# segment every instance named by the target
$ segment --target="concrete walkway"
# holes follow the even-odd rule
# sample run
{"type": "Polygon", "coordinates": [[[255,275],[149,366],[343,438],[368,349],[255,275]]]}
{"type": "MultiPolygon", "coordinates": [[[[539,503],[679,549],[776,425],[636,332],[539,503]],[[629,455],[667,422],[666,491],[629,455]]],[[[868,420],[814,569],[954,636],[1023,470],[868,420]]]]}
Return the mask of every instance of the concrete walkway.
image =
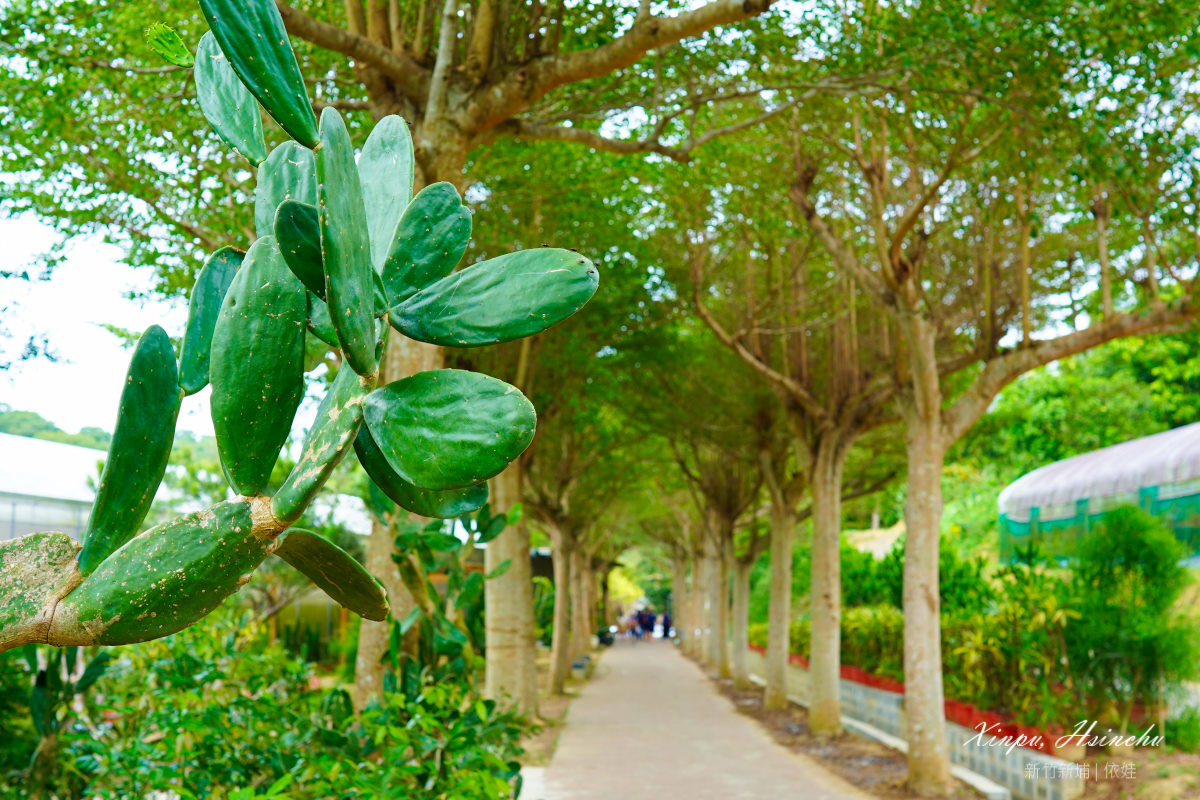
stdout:
{"type": "Polygon", "coordinates": [[[670,642],[656,640],[635,645],[622,641],[603,654],[595,675],[572,704],[551,764],[526,784],[521,800],[787,800],[862,800],[869,797],[806,757],[792,753],[775,743],[757,722],[736,712],[732,703],[718,693],[700,669],[677,652],[670,642]]]}

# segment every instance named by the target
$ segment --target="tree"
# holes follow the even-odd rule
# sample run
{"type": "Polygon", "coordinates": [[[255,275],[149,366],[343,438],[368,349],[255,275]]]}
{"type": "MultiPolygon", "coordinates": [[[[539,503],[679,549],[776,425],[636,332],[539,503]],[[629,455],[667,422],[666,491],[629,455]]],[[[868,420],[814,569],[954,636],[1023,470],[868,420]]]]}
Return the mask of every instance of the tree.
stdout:
{"type": "MultiPolygon", "coordinates": [[[[777,35],[761,39],[727,28],[766,12],[770,0],[711,0],[699,6],[656,15],[646,1],[616,5],[477,2],[398,0],[296,6],[276,3],[290,36],[298,41],[302,72],[309,77],[315,107],[333,106],[349,113],[351,127],[360,132],[367,120],[398,113],[410,123],[417,152],[416,189],[443,179],[463,188],[471,152],[506,137],[568,141],[617,152],[659,152],[685,161],[701,144],[738,127],[720,124],[723,109],[749,107],[764,120],[798,101],[786,85],[768,106],[755,90],[764,84],[763,64],[792,50],[777,21],[769,23],[777,35]],[[613,140],[600,131],[606,117],[635,106],[645,111],[644,123],[622,126],[633,135],[613,140]],[[747,71],[746,52],[762,55],[747,71]],[[671,47],[690,39],[700,47],[671,47]]],[[[247,242],[255,237],[246,208],[250,177],[243,160],[214,153],[199,114],[177,114],[194,103],[191,76],[152,57],[140,34],[147,17],[143,6],[97,6],[80,0],[46,7],[34,0],[21,0],[0,11],[3,92],[27,119],[0,118],[13,141],[3,152],[0,168],[16,177],[2,207],[9,213],[31,210],[64,232],[100,230],[129,249],[131,263],[155,266],[165,292],[188,286],[200,252],[211,251],[232,234],[247,242]],[[139,155],[129,169],[115,169],[129,151],[139,155]],[[165,244],[168,232],[182,234],[183,247],[165,244]]],[[[359,699],[378,690],[386,627],[366,625],[360,638],[359,699]]],[[[390,341],[384,380],[442,366],[435,349],[390,341]]],[[[403,587],[390,560],[391,537],[376,524],[366,564],[395,593],[397,610],[405,609],[403,587]]],[[[194,4],[163,0],[154,17],[178,21],[186,41],[194,41],[202,28],[194,4]]],[[[531,653],[511,656],[526,666],[514,669],[492,659],[491,669],[524,676],[521,690],[506,677],[493,687],[529,700],[531,653]]],[[[497,479],[498,506],[505,506],[521,493],[520,472],[497,479]]],[[[496,543],[492,553],[523,551],[524,528],[517,524],[496,543]]],[[[525,591],[520,569],[488,587],[491,593],[525,591]]],[[[532,623],[532,601],[520,598],[514,613],[532,623]]]]}
{"type": "MultiPolygon", "coordinates": [[[[853,99],[818,126],[800,125],[792,200],[804,221],[839,268],[887,318],[897,340],[892,352],[898,407],[906,426],[909,476],[904,598],[910,785],[921,794],[942,794],[949,782],[942,704],[937,589],[938,537],[942,507],[941,476],[946,450],[982,416],[997,392],[1025,371],[1116,338],[1171,328],[1197,315],[1190,280],[1178,278],[1195,268],[1190,254],[1171,269],[1163,264],[1144,294],[1124,295],[1135,275],[1121,272],[1107,249],[1123,239],[1109,235],[1110,211],[1096,207],[1097,190],[1088,134],[1146,119],[1139,111],[1192,79],[1184,55],[1192,46],[1173,36],[1173,11],[1130,20],[1121,7],[1102,5],[1080,10],[1047,6],[1035,14],[1011,16],[1006,8],[935,4],[856,18],[880,58],[931,40],[949,44],[948,72],[931,68],[921,82],[879,100],[853,99]],[[1001,344],[1004,334],[1039,307],[1047,308],[1066,283],[1080,291],[1079,260],[1085,276],[1099,285],[1098,313],[1068,332],[1041,338],[1026,337],[1015,346],[1001,344]],[[1033,250],[1031,218],[1049,218],[1052,209],[1071,222],[1045,225],[1054,234],[1033,250]],[[1051,16],[1072,33],[1066,41],[1045,42],[1051,16]],[[1091,33],[1121,30],[1095,46],[1091,33]],[[1030,182],[1029,162],[1037,164],[1038,182],[1030,182]]],[[[1175,139],[1174,161],[1188,153],[1181,135],[1175,139]]]]}

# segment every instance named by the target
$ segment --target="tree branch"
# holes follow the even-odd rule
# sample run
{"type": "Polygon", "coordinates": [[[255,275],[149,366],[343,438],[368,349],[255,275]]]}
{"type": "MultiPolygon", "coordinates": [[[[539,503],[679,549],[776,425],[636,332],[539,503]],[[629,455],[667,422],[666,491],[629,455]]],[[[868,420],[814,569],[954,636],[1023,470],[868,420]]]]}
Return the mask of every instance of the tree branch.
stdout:
{"type": "Polygon", "coordinates": [[[305,40],[321,48],[345,55],[364,65],[375,68],[391,79],[404,95],[415,102],[423,103],[428,91],[429,72],[405,54],[395,52],[387,49],[365,37],[351,33],[335,25],[320,21],[289,5],[282,0],[276,0],[276,4],[289,34],[305,40]]]}
{"type": "Polygon", "coordinates": [[[779,372],[762,361],[743,344],[728,333],[705,305],[702,298],[701,286],[703,279],[703,263],[707,256],[705,248],[701,247],[692,264],[693,303],[701,319],[724,345],[732,350],[749,366],[773,385],[784,391],[790,396],[817,422],[825,420],[828,416],[826,409],[813,397],[803,385],[789,376],[779,372]]]}
{"type": "Polygon", "coordinates": [[[710,0],[697,8],[671,17],[641,16],[628,32],[611,42],[591,49],[541,57],[526,65],[513,70],[496,84],[479,92],[477,103],[469,109],[469,131],[478,134],[505,122],[553,90],[563,85],[606,75],[634,64],[649,51],[705,32],[715,27],[739,22],[763,13],[769,8],[770,0],[710,0]]]}
{"type": "Polygon", "coordinates": [[[971,387],[943,412],[943,428],[947,446],[962,436],[986,411],[992,400],[1005,386],[1027,371],[1116,339],[1141,334],[1166,332],[1200,317],[1200,305],[1190,295],[1150,311],[1117,314],[1085,329],[1051,339],[1033,342],[1029,347],[1013,351],[988,361],[971,387]]]}

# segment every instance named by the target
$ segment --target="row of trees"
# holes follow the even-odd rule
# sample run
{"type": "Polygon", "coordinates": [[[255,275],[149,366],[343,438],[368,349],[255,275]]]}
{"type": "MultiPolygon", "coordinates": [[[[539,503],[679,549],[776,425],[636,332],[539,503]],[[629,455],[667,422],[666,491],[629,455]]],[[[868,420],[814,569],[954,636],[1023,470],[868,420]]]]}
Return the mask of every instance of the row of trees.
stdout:
{"type": "MultiPolygon", "coordinates": [[[[772,566],[766,703],[784,704],[793,545],[802,521],[811,520],[812,730],[839,731],[840,504],[906,474],[905,651],[911,785],[922,794],[939,795],[950,785],[942,709],[937,574],[942,468],[947,450],[980,419],[1002,387],[1035,367],[1119,337],[1171,329],[1193,318],[1200,226],[1192,119],[1196,8],[1181,2],[1134,9],[1128,3],[991,5],[950,1],[896,5],[820,3],[810,7],[716,0],[701,4],[511,2],[507,0],[353,0],[339,4],[315,2],[279,5],[320,105],[335,105],[357,124],[398,112],[414,127],[420,185],[450,180],[482,211],[468,259],[545,243],[579,248],[601,266],[603,290],[580,317],[531,341],[453,356],[399,338],[388,346],[387,379],[443,365],[483,369],[523,389],[540,411],[539,435],[528,453],[492,484],[495,511],[522,502],[528,513],[488,547],[488,570],[510,559],[512,567],[487,585],[488,691],[536,711],[533,604],[528,569],[530,525],[548,533],[555,551],[556,597],[552,689],[560,691],[571,659],[586,646],[603,570],[630,541],[657,540],[672,554],[677,623],[690,653],[744,682],[749,570],[764,551],[772,566]]],[[[245,165],[216,146],[196,109],[189,75],[156,61],[139,39],[143,19],[175,20],[186,41],[198,40],[203,24],[193,4],[175,0],[116,7],[18,0],[0,11],[0,94],[10,99],[1,169],[12,176],[5,211],[33,211],[66,231],[97,229],[128,247],[130,263],[155,269],[166,293],[189,285],[200,254],[228,240],[254,238],[245,165]],[[129,146],[137,157],[131,170],[113,171],[129,146]]],[[[356,678],[359,704],[379,690],[389,628],[363,622],[356,678]]],[[[391,559],[393,530],[378,523],[367,548],[367,567],[385,579],[398,618],[410,601],[391,559]]]]}

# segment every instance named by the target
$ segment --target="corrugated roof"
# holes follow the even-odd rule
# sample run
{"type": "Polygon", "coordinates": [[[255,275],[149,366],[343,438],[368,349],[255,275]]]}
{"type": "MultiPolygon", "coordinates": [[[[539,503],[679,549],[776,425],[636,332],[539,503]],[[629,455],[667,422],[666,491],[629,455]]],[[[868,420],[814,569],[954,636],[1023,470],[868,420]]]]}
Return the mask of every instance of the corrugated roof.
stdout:
{"type": "Polygon", "coordinates": [[[1047,465],[1024,475],[1001,492],[998,501],[1000,514],[1024,516],[1030,509],[1072,504],[1081,499],[1105,498],[1134,493],[1143,488],[1200,479],[1200,422],[1083,454],[1047,465]]]}
{"type": "Polygon", "coordinates": [[[98,479],[98,463],[105,461],[106,451],[32,438],[0,433],[0,492],[36,497],[76,501],[90,503],[96,494],[88,482],[98,479]]]}

